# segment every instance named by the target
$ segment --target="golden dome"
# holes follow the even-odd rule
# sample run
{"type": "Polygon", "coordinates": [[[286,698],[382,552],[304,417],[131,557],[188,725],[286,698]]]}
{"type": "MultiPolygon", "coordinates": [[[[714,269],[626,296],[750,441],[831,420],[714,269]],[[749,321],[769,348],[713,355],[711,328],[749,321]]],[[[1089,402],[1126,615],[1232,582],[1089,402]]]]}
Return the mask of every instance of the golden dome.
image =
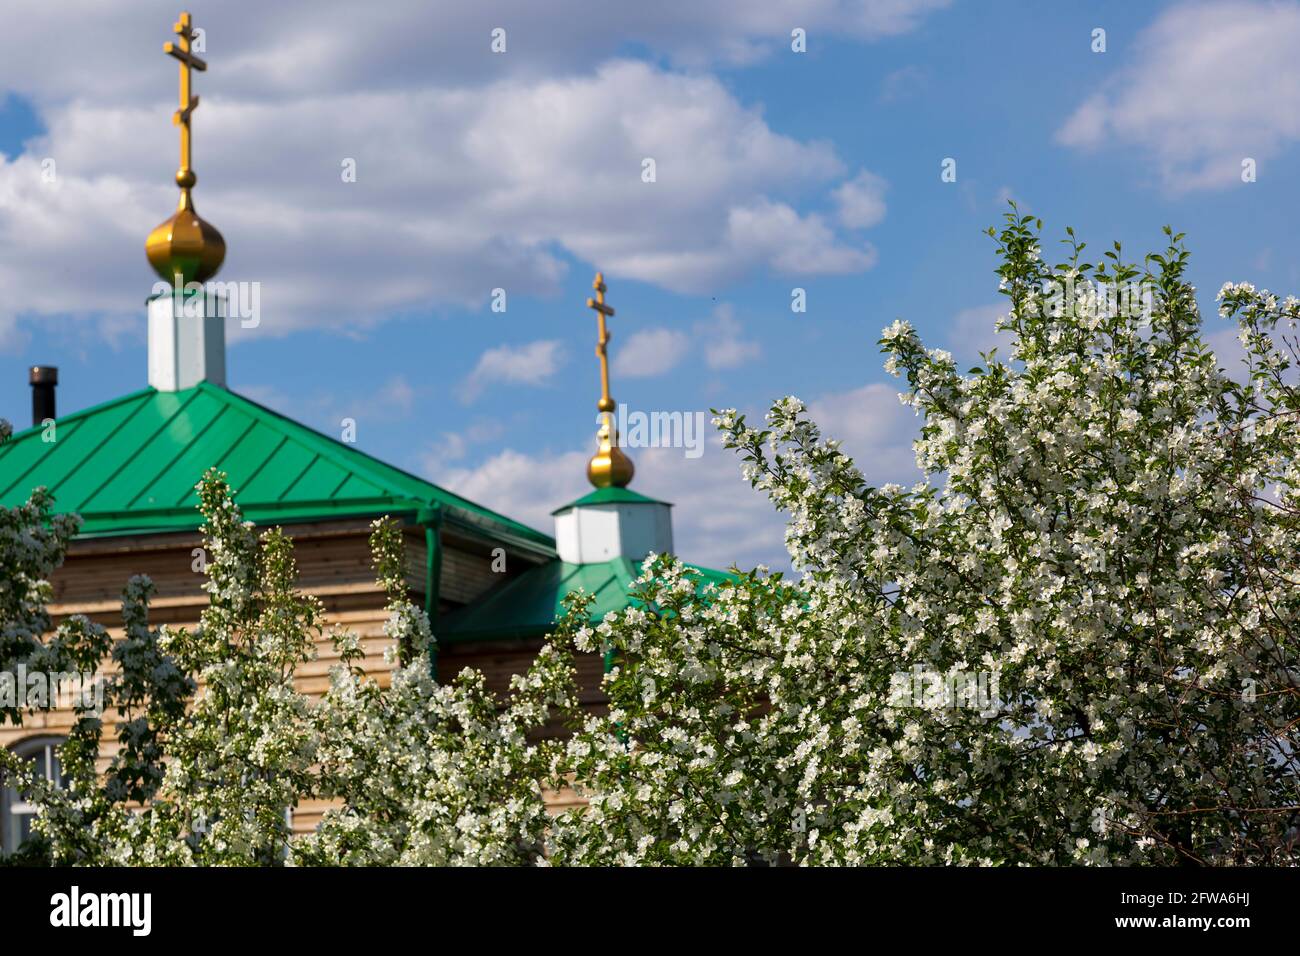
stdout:
{"type": "Polygon", "coordinates": [[[172,117],[180,132],[180,167],[174,179],[182,192],[175,214],[152,231],[146,242],[146,257],[160,277],[169,283],[202,283],[216,275],[224,259],[225,243],[217,229],[200,218],[195,210],[191,192],[197,180],[191,161],[191,119],[199,104],[199,97],[191,95],[192,70],[205,71],[208,65],[192,50],[195,35],[190,14],[184,11],[173,29],[179,40],[164,45],[164,52],[179,62],[179,108],[172,117]]]}
{"type": "Polygon", "coordinates": [[[587,475],[591,484],[597,488],[624,487],[632,480],[635,470],[632,460],[619,448],[606,416],[606,422],[602,424],[598,436],[599,445],[597,453],[590,459],[587,468],[587,475]]]}
{"type": "Polygon", "coordinates": [[[176,276],[180,277],[179,285],[195,282],[202,283],[216,275],[222,265],[226,250],[224,239],[216,228],[197,215],[189,189],[184,187],[176,213],[156,227],[150,234],[146,242],[146,254],[150,263],[161,278],[169,283],[176,282],[176,276]]]}

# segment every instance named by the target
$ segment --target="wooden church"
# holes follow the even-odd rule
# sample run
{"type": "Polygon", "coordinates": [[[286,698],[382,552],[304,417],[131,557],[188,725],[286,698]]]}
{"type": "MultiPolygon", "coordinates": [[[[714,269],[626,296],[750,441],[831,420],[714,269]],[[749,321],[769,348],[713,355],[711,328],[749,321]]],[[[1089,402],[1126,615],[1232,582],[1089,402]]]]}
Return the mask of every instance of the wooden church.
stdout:
{"type": "MultiPolygon", "coordinates": [[[[366,670],[382,682],[389,667],[384,660],[385,597],[375,584],[368,543],[369,524],[388,514],[403,522],[411,597],[424,603],[436,638],[432,664],[444,680],[468,666],[480,669],[498,690],[527,666],[560,613],[564,596],[580,587],[594,596],[593,619],[628,604],[628,589],[647,553],[673,551],[670,506],[628,490],[634,467],[618,443],[609,388],[605,287],[599,274],[594,282],[602,392],[598,408],[605,414],[587,476],[595,489],[556,510],[554,535],[524,525],[330,438],[232,391],[226,386],[225,301],[205,287],[224,261],[225,245],[217,230],[198,216],[191,195],[197,179],[190,164],[190,123],[199,99],[190,92],[192,71],[207,67],[191,50],[191,17],[183,13],[164,51],[180,62],[178,211],[149,235],[145,251],[156,272],[177,291],[148,300],[148,379],[143,388],[71,414],[54,415],[55,368],[32,368],[34,426],[0,446],[0,506],[18,506],[40,485],[52,491],[59,511],[78,513],[84,525],[52,582],[54,622],[81,613],[121,635],[120,596],[130,576],[147,573],[158,587],[150,609],[153,624],[195,626],[206,602],[195,485],[210,466],[225,472],[245,517],[259,526],[282,526],[294,541],[302,589],[321,598],[330,624],[346,627],[362,638],[366,670]]],[[[28,713],[22,726],[0,725],[0,743],[38,762],[52,779],[58,776],[58,744],[73,718],[68,709],[28,713]]],[[[13,850],[29,831],[32,809],[6,788],[0,801],[0,852],[13,850]]],[[[301,691],[323,692],[335,652],[327,639],[295,677],[301,691]]],[[[580,665],[588,702],[598,706],[602,660],[594,654],[580,665]]],[[[325,807],[295,807],[294,829],[309,830],[325,807]]],[[[103,760],[110,758],[115,736],[106,733],[103,760]]],[[[726,575],[701,569],[709,580],[726,575]]]]}

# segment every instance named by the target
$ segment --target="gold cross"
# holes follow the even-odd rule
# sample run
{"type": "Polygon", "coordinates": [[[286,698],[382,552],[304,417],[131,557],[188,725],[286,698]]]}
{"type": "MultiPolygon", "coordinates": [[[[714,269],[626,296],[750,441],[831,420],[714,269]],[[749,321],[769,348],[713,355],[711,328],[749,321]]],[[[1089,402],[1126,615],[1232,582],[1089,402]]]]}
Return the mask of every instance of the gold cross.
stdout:
{"type": "Polygon", "coordinates": [[[199,97],[191,95],[192,70],[206,71],[207,63],[191,52],[191,42],[194,37],[191,15],[187,12],[182,12],[179,20],[172,29],[179,38],[177,43],[168,42],[164,46],[164,52],[178,60],[180,81],[179,108],[173,116],[173,122],[180,127],[180,167],[176,176],[177,183],[187,193],[197,180],[191,165],[191,116],[199,104],[199,97]]]}
{"type": "Polygon", "coordinates": [[[632,461],[618,446],[619,436],[614,420],[615,404],[610,394],[608,354],[607,348],[610,337],[605,319],[614,316],[615,310],[604,302],[606,287],[601,273],[597,273],[592,284],[597,296],[587,299],[587,307],[597,312],[598,326],[597,355],[600,361],[602,392],[598,405],[600,424],[597,434],[598,446],[595,454],[588,463],[587,474],[589,480],[597,489],[626,487],[633,477],[635,470],[632,461]]]}
{"type": "Polygon", "coordinates": [[[597,272],[592,288],[596,291],[596,297],[587,299],[587,307],[596,311],[598,318],[598,338],[596,353],[600,361],[602,388],[602,395],[598,405],[598,410],[605,413],[614,412],[615,406],[610,394],[607,346],[610,339],[605,318],[615,316],[615,309],[605,304],[604,297],[606,289],[602,273],[597,272]]]}

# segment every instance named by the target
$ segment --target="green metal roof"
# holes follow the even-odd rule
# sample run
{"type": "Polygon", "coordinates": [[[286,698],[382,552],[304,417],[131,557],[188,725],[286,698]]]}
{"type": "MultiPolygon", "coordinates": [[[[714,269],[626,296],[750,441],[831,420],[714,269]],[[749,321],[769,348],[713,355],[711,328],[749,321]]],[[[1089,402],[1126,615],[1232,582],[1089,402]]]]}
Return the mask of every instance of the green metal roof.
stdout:
{"type": "Polygon", "coordinates": [[[613,487],[597,489],[578,499],[555,510],[552,514],[557,515],[579,506],[612,503],[643,503],[671,505],[669,503],[656,500],[625,488],[613,487]]]}
{"type": "MultiPolygon", "coordinates": [[[[577,564],[554,560],[531,569],[470,604],[440,617],[435,636],[441,644],[480,640],[537,637],[548,633],[564,615],[563,598],[580,588],[596,598],[590,608],[590,620],[600,621],[606,614],[635,604],[628,591],[639,576],[639,564],[623,557],[604,562],[577,564]]],[[[730,573],[687,565],[702,575],[702,586],[734,579],[730,573]]]]}
{"type": "Polygon", "coordinates": [[[76,512],[83,518],[83,537],[190,530],[201,524],[195,485],[210,466],[226,472],[245,517],[260,525],[386,514],[418,513],[437,506],[450,523],[546,552],[553,548],[553,539],[328,437],[226,389],[205,382],[187,390],[162,393],[150,387],[56,420],[56,441],[45,442],[39,426],[17,434],[0,448],[0,505],[11,506],[24,502],[36,485],[50,488],[61,511],[76,512]]]}

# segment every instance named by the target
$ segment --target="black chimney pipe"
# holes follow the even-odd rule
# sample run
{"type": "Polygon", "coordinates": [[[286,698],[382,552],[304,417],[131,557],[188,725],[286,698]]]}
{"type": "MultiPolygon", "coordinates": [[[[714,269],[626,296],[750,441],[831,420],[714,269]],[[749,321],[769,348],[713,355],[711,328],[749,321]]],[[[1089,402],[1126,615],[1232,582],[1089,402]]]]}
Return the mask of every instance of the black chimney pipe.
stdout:
{"type": "Polygon", "coordinates": [[[58,382],[58,368],[51,366],[33,366],[30,370],[30,383],[32,387],[32,410],[33,426],[39,427],[47,419],[56,419],[55,393],[58,382]]]}

